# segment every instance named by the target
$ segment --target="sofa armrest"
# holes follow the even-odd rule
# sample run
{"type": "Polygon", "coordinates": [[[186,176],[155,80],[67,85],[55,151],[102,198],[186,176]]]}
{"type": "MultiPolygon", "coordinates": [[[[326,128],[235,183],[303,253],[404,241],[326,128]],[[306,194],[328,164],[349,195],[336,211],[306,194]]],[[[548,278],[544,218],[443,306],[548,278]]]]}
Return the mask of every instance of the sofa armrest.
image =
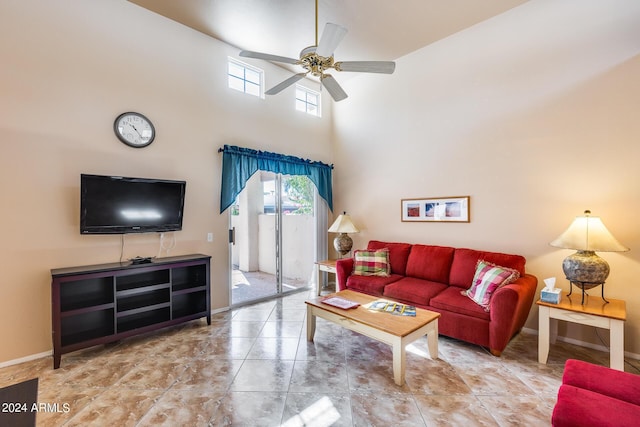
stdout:
{"type": "Polygon", "coordinates": [[[346,284],[348,278],[351,274],[353,270],[353,266],[354,262],[353,258],[345,258],[337,260],[336,265],[336,277],[337,281],[336,286],[336,292],[343,290],[347,288],[346,284]]]}
{"type": "Polygon", "coordinates": [[[490,304],[490,349],[499,353],[505,348],[511,338],[524,326],[530,311],[534,298],[537,287],[537,278],[529,274],[525,274],[514,282],[498,289],[492,297],[490,304]]]}

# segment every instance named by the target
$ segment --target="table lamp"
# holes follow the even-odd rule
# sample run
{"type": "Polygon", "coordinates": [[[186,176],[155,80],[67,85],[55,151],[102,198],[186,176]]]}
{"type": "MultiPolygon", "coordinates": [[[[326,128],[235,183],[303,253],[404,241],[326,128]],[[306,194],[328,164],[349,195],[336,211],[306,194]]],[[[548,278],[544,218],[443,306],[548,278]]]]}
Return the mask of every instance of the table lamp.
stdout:
{"type": "Polygon", "coordinates": [[[341,213],[328,230],[328,232],[339,233],[339,234],[334,240],[334,247],[341,257],[348,253],[351,250],[353,243],[352,239],[346,233],[358,233],[359,231],[357,227],[353,223],[349,215],[348,216],[344,211],[342,215],[341,213]]]}
{"type": "Polygon", "coordinates": [[[599,217],[591,216],[590,210],[585,210],[583,216],[578,216],[561,235],[549,244],[554,247],[577,250],[578,251],[564,259],[562,266],[566,277],[570,284],[570,296],[572,291],[572,284],[582,289],[582,304],[584,304],[584,291],[598,286],[602,286],[601,294],[603,301],[608,302],[604,297],[604,284],[610,272],[610,268],[607,262],[596,254],[595,251],[604,252],[619,252],[630,250],[621,244],[612,236],[599,217]]]}

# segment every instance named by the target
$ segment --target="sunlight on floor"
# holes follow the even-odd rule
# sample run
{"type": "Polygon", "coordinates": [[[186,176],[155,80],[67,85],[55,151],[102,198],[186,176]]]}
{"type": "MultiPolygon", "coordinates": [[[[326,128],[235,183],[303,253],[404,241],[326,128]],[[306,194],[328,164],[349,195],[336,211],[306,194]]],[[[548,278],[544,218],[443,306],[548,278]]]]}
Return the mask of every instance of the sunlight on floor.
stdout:
{"type": "Polygon", "coordinates": [[[325,427],[330,426],[340,418],[340,415],[328,397],[324,396],[316,402],[306,408],[298,414],[284,422],[280,427],[325,427]]]}
{"type": "Polygon", "coordinates": [[[422,357],[427,359],[431,359],[430,355],[428,351],[429,350],[423,350],[418,347],[415,343],[411,343],[405,348],[407,352],[411,353],[417,356],[422,357]]]}
{"type": "Polygon", "coordinates": [[[249,284],[249,283],[246,277],[243,273],[242,271],[235,269],[232,272],[232,285],[234,288],[242,284],[249,284]]]}
{"type": "MultiPolygon", "coordinates": [[[[241,271],[235,265],[232,274],[232,304],[244,303],[258,299],[277,295],[277,289],[276,276],[272,274],[261,271],[241,271]]],[[[295,279],[284,277],[284,282],[282,285],[282,291],[285,292],[293,291],[310,286],[305,280],[295,279]]]]}

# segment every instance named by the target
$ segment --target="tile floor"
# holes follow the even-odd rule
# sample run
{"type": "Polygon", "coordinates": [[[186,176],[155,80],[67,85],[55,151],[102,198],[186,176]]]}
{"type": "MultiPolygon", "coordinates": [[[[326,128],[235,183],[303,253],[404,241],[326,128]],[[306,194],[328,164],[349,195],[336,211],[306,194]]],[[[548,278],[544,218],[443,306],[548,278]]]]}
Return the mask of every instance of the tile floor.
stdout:
{"type": "MultiPolygon", "coordinates": [[[[513,340],[500,358],[493,357],[485,349],[443,337],[439,337],[439,360],[429,359],[425,339],[419,340],[408,348],[406,384],[400,388],[393,381],[390,347],[318,319],[314,343],[305,341],[305,300],[314,293],[305,292],[215,315],[210,327],[202,320],[109,345],[63,355],[61,369],[53,370],[51,357],[0,369],[0,388],[39,376],[39,402],[49,404],[53,411],[37,413],[38,426],[376,426],[548,426],[565,360],[575,358],[608,365],[608,354],[563,343],[552,345],[548,365],[537,364],[537,336],[522,333],[513,340]]],[[[631,360],[630,371],[640,368],[640,362],[631,360]]]]}

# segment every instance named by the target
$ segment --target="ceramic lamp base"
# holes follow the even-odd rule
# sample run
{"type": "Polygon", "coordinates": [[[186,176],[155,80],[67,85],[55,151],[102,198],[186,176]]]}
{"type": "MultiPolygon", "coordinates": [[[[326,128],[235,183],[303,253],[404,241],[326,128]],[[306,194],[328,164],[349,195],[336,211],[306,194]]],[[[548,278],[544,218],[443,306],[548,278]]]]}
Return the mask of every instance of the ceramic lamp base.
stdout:
{"type": "Polygon", "coordinates": [[[566,277],[569,281],[574,282],[584,283],[584,289],[588,289],[603,284],[607,278],[610,272],[609,264],[602,258],[596,255],[594,251],[578,251],[564,259],[562,267],[566,277]]]}
{"type": "Polygon", "coordinates": [[[564,259],[562,266],[566,277],[569,282],[582,290],[582,304],[584,304],[584,295],[585,291],[598,286],[602,286],[602,299],[607,302],[604,296],[604,284],[610,272],[610,268],[607,262],[592,251],[578,251],[564,259]]]}
{"type": "Polygon", "coordinates": [[[339,253],[341,257],[345,255],[350,252],[352,247],[353,243],[352,239],[345,233],[340,233],[334,240],[334,246],[335,250],[339,253]]]}

